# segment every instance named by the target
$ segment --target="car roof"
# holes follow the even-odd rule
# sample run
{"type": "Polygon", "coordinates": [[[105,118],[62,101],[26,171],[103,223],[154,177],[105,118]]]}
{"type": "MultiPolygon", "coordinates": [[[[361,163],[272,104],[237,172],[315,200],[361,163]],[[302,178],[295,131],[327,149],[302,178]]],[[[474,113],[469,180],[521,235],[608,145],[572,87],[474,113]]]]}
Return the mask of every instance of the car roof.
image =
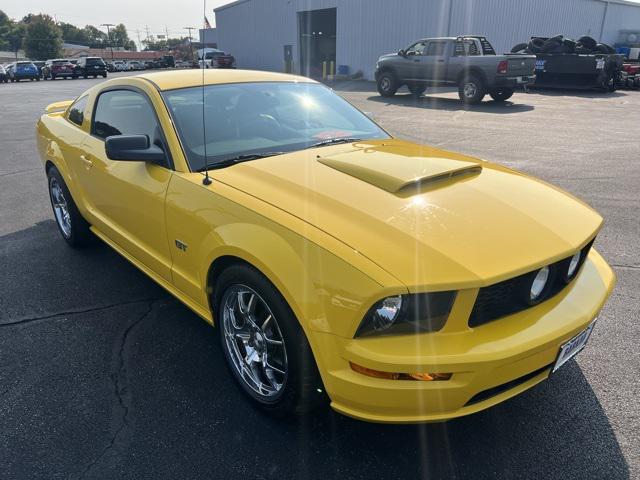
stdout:
{"type": "Polygon", "coordinates": [[[207,69],[203,71],[202,69],[191,69],[184,71],[174,71],[147,73],[138,76],[153,82],[161,91],[182,88],[201,86],[203,83],[203,75],[205,85],[236,83],[265,82],[293,82],[318,83],[314,80],[304,77],[288,74],[262,71],[246,70],[207,69]]]}

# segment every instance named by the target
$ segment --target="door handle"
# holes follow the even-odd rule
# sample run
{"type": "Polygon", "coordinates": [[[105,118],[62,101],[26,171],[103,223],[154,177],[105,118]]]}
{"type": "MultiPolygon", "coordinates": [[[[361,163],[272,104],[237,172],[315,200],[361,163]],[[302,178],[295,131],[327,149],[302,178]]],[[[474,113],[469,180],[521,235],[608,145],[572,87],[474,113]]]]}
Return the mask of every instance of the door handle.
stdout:
{"type": "Polygon", "coordinates": [[[88,156],[82,155],[81,154],[80,158],[84,164],[87,169],[89,169],[93,166],[93,162],[92,161],[88,156]]]}

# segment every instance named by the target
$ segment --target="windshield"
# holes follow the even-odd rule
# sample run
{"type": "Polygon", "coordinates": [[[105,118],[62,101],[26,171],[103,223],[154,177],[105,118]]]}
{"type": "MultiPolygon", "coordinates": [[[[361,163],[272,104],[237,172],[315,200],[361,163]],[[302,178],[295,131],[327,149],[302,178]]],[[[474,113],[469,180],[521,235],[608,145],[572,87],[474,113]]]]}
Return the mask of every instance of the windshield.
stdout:
{"type": "Polygon", "coordinates": [[[167,91],[164,96],[175,123],[192,170],[202,170],[205,166],[205,146],[209,166],[243,155],[264,154],[275,152],[290,152],[306,148],[323,141],[336,138],[381,139],[390,137],[367,117],[346,101],[321,84],[284,82],[272,83],[264,82],[215,85],[196,87],[167,91]],[[203,97],[206,126],[206,145],[203,133],[203,97]]]}

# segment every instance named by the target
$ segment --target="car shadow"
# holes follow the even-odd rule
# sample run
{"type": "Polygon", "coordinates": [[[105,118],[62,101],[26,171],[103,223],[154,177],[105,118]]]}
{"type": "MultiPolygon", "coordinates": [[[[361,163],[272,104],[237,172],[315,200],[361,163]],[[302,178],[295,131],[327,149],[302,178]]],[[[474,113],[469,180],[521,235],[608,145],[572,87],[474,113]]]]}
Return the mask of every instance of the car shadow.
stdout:
{"type": "Polygon", "coordinates": [[[469,111],[493,114],[512,114],[521,113],[534,110],[534,107],[531,105],[509,101],[502,102],[486,101],[476,105],[466,105],[457,98],[453,98],[429,96],[429,91],[424,95],[417,98],[410,94],[397,94],[393,97],[387,98],[376,95],[368,97],[367,100],[384,104],[424,109],[451,111],[469,111]]]}
{"type": "Polygon", "coordinates": [[[597,90],[574,89],[568,88],[536,87],[532,87],[528,90],[533,94],[552,97],[567,97],[567,96],[579,98],[592,98],[597,99],[602,98],[602,99],[626,97],[628,93],[618,90],[614,92],[608,92],[597,90]]]}
{"type": "Polygon", "coordinates": [[[90,464],[95,478],[238,478],[385,478],[589,478],[628,479],[629,470],[605,412],[577,364],[572,360],[550,379],[519,396],[483,412],[446,423],[415,425],[384,425],[361,422],[333,412],[328,405],[309,415],[277,419],[250,405],[226,369],[217,331],[177,301],[167,298],[161,288],[102,243],[80,252],[71,250],[63,242],[53,221],[45,221],[25,230],[0,237],[0,259],[10,272],[3,280],[2,308],[11,313],[5,319],[75,309],[81,313],[61,316],[52,327],[43,320],[1,330],[23,358],[12,358],[4,351],[3,365],[21,365],[38,374],[39,384],[6,389],[0,445],[12,442],[12,466],[25,474],[34,470],[33,455],[38,455],[38,464],[47,465],[48,477],[66,477],[90,464]],[[125,322],[126,303],[139,298],[160,299],[153,310],[125,322]],[[118,367],[115,395],[101,394],[98,387],[112,391],[114,358],[91,353],[106,342],[113,343],[118,367]],[[82,308],[106,302],[120,305],[109,318],[82,308]],[[54,358],[40,354],[40,341],[60,353],[54,358]],[[38,427],[23,429],[36,417],[38,427]],[[87,454],[87,441],[97,446],[87,454]],[[112,333],[118,324],[122,332],[112,333]],[[38,395],[29,395],[36,386],[38,395]],[[62,433],[75,432],[73,438],[62,433]]]}

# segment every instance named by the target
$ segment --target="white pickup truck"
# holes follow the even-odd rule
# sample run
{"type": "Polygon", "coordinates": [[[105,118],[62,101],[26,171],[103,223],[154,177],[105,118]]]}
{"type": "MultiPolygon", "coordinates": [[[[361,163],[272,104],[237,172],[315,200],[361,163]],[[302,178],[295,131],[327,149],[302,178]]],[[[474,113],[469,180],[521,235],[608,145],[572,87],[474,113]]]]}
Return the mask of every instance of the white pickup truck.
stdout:
{"type": "Polygon", "coordinates": [[[458,86],[460,100],[469,104],[478,104],[488,93],[495,101],[504,101],[513,95],[515,87],[528,85],[535,81],[535,55],[513,54],[498,55],[485,37],[477,36],[462,36],[458,37],[430,38],[420,40],[394,54],[385,55],[379,58],[376,67],[375,76],[379,93],[385,97],[393,96],[401,86],[406,85],[414,96],[421,96],[428,86],[458,86]]]}

